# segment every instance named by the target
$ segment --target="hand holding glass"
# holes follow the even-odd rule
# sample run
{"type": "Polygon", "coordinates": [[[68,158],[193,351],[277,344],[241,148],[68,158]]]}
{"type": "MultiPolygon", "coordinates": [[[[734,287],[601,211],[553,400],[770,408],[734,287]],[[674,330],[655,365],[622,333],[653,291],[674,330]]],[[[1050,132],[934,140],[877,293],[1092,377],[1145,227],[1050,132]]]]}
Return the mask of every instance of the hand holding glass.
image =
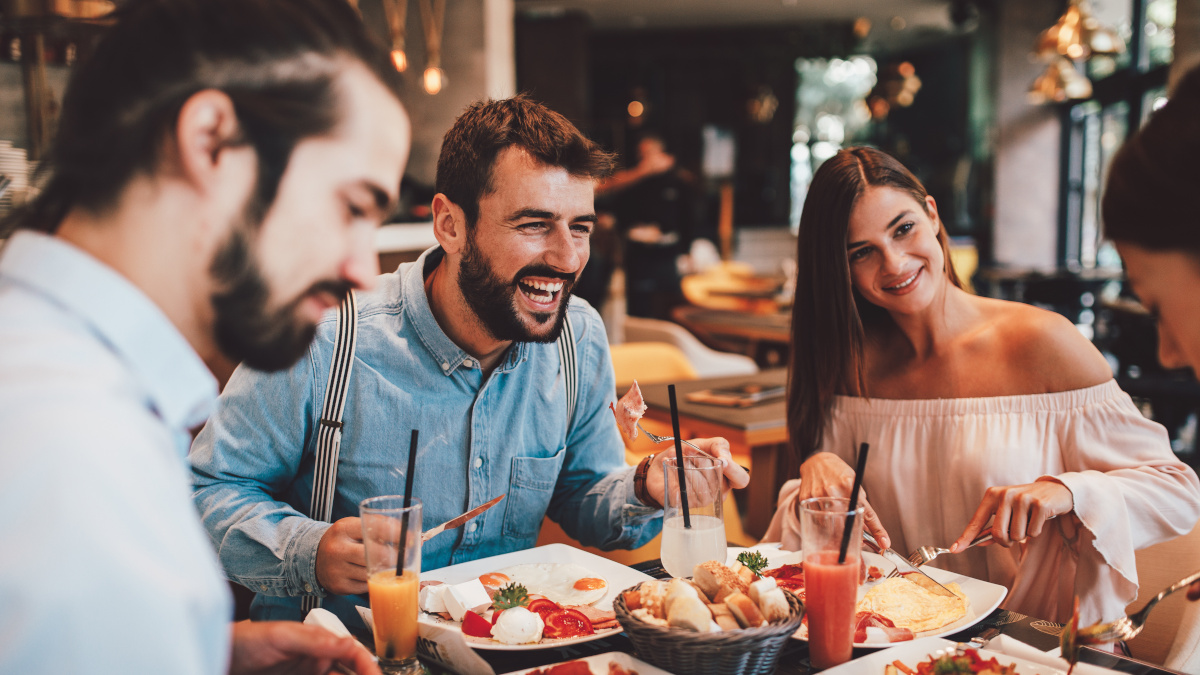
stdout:
{"type": "Polygon", "coordinates": [[[852,656],[855,611],[860,574],[862,527],[862,508],[849,512],[849,500],[844,498],[809,498],[800,503],[801,536],[806,587],[806,610],[808,614],[810,660],[813,668],[822,669],[838,665],[849,660],[852,656]],[[840,549],[844,542],[848,516],[852,516],[844,563],[839,561],[840,549]]]}
{"type": "Polygon", "coordinates": [[[727,549],[722,512],[723,494],[723,464],[721,460],[699,455],[685,455],[684,460],[684,473],[686,477],[687,509],[691,526],[686,528],[679,488],[679,469],[677,459],[673,456],[663,460],[664,480],[664,520],[660,554],[664,569],[674,577],[691,577],[695,565],[714,560],[724,563],[727,549]]]}
{"type": "Polygon", "coordinates": [[[384,496],[364,500],[360,506],[368,578],[369,598],[373,617],[376,652],[383,672],[387,674],[421,672],[416,658],[418,582],[421,558],[422,509],[420,500],[412,499],[411,506],[405,507],[403,496],[384,496]],[[396,575],[402,537],[404,561],[402,575],[396,575]]]}

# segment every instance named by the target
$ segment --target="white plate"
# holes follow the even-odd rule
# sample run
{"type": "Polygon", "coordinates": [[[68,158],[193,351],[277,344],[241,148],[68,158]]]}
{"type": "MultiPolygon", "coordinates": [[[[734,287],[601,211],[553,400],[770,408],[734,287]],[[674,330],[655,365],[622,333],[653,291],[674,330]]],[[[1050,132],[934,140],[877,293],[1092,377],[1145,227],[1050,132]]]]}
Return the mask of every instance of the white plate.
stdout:
{"type": "MultiPolygon", "coordinates": [[[[613,662],[630,671],[636,671],[637,675],[671,675],[670,673],[640,660],[627,653],[619,652],[609,652],[575,660],[586,662],[594,675],[608,675],[609,664],[613,662]]],[[[559,664],[550,664],[550,665],[518,671],[514,671],[504,675],[523,675],[559,664]]]]}
{"type": "MultiPolygon", "coordinates": [[[[925,661],[930,657],[946,650],[953,650],[956,644],[946,639],[935,637],[929,637],[914,641],[902,643],[888,649],[875,652],[824,671],[821,675],[883,675],[885,666],[897,660],[914,670],[918,663],[925,661]]],[[[994,658],[1003,666],[1016,665],[1016,675],[1065,675],[1067,670],[1065,661],[1060,661],[1063,667],[1056,667],[986,649],[979,649],[979,655],[986,659],[994,658]]],[[[1075,668],[1075,675],[1112,675],[1113,671],[1088,664],[1080,663],[1075,668]]]]}
{"type": "MultiPolygon", "coordinates": [[[[979,622],[999,606],[1008,593],[1004,586],[965,576],[932,567],[927,566],[922,569],[932,578],[944,585],[953,582],[958,583],[969,600],[966,616],[939,629],[917,633],[915,638],[939,637],[956,633],[979,622]]],[[[802,558],[800,552],[781,551],[777,542],[757,545],[749,549],[758,551],[768,558],[768,569],[785,564],[799,564],[802,558]]],[[[863,554],[868,567],[878,567],[885,577],[896,567],[883,557],[865,550],[863,554]]],[[[891,647],[894,643],[863,642],[855,643],[855,647],[874,648],[891,647]]],[[[732,563],[740,552],[747,549],[730,547],[726,564],[732,563]]],[[[859,599],[879,581],[867,583],[859,587],[859,599]]],[[[794,637],[803,640],[798,633],[794,637]]]]}
{"type": "MultiPolygon", "coordinates": [[[[421,573],[421,580],[438,580],[450,584],[462,583],[483,574],[519,564],[534,563],[575,563],[595,572],[607,581],[609,592],[592,606],[609,611],[617,594],[634,585],[654,578],[626,566],[564,544],[551,544],[472,561],[421,573]]],[[[568,645],[585,642],[620,633],[622,629],[619,625],[614,628],[596,631],[593,635],[558,639],[544,639],[536,644],[508,645],[491,639],[463,635],[464,639],[473,648],[480,649],[518,651],[563,647],[568,645]]],[[[422,612],[419,618],[420,622],[446,626],[462,626],[459,622],[450,621],[422,612]]]]}

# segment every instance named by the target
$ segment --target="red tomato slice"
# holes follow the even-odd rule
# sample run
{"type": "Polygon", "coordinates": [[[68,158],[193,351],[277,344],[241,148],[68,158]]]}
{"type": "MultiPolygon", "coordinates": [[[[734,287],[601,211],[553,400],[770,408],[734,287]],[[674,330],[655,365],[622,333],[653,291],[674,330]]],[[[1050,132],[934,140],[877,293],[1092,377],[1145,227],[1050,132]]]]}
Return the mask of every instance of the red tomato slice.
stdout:
{"type": "Polygon", "coordinates": [[[499,616],[504,610],[497,609],[493,613],[491,620],[491,624],[494,626],[497,621],[499,616]]]}
{"type": "Polygon", "coordinates": [[[462,632],[467,635],[483,638],[490,638],[492,625],[485,619],[481,616],[471,611],[467,611],[462,622],[462,632]]]}
{"type": "Polygon", "coordinates": [[[544,622],[549,614],[561,609],[556,603],[545,598],[539,598],[531,601],[526,607],[529,611],[537,613],[542,616],[544,622]]]}
{"type": "Polygon", "coordinates": [[[545,626],[543,633],[544,637],[557,638],[574,637],[595,634],[591,623],[583,613],[573,609],[562,608],[544,618],[545,626]]]}

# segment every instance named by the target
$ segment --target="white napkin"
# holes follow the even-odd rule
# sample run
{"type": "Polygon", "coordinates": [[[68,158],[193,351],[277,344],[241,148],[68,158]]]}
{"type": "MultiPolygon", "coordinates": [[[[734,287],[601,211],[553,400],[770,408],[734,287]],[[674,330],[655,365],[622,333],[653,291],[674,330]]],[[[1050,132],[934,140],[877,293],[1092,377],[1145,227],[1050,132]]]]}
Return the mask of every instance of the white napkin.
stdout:
{"type": "Polygon", "coordinates": [[[1070,666],[1066,661],[1007,635],[1002,634],[991,640],[986,646],[986,650],[1025,660],[1038,664],[1065,671],[1070,666]]]}
{"type": "MultiPolygon", "coordinates": [[[[418,656],[422,659],[438,662],[455,672],[483,675],[495,675],[495,672],[488,663],[475,653],[465,640],[459,627],[447,625],[441,625],[419,620],[418,656]]],[[[373,631],[373,615],[369,607],[356,606],[357,611],[368,627],[373,631]]]]}
{"type": "Polygon", "coordinates": [[[311,610],[304,620],[305,624],[322,627],[340,637],[352,637],[352,635],[337,616],[325,609],[318,607],[311,610]]]}

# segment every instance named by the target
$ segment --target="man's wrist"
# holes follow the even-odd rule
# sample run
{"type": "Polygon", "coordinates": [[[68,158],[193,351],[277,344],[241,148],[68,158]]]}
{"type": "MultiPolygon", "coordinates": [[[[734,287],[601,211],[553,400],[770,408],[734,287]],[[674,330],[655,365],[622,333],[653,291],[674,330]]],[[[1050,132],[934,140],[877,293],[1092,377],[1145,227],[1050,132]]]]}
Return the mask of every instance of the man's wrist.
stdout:
{"type": "Polygon", "coordinates": [[[649,493],[647,481],[650,465],[653,461],[656,455],[652,454],[643,458],[638,465],[634,475],[634,492],[637,499],[645,506],[656,509],[663,509],[662,504],[649,493]]]}

